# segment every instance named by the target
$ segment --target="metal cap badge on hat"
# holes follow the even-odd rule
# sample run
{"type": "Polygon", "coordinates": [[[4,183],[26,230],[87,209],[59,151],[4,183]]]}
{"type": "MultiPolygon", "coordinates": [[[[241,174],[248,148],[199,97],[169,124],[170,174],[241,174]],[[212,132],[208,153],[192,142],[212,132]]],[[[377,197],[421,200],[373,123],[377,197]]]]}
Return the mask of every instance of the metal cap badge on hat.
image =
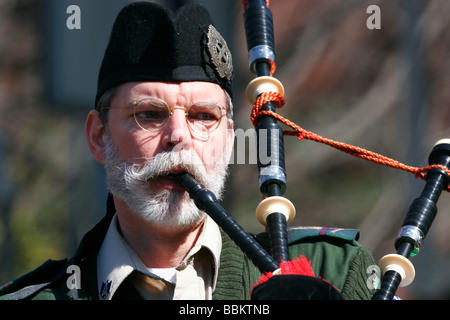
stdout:
{"type": "Polygon", "coordinates": [[[96,101],[96,105],[102,94],[109,89],[126,82],[137,81],[158,81],[169,82],[202,81],[217,83],[232,96],[231,82],[233,77],[233,71],[231,54],[226,42],[214,26],[213,20],[206,9],[202,5],[194,4],[183,6],[175,13],[157,4],[148,2],[135,2],[123,8],[115,20],[99,73],[96,101]]]}

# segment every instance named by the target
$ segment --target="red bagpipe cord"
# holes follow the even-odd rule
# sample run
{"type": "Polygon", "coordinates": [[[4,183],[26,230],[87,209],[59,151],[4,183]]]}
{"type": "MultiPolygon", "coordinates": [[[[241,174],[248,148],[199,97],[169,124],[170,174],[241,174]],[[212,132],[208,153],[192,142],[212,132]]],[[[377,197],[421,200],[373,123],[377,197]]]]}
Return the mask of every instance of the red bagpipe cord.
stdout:
{"type": "MultiPolygon", "coordinates": [[[[312,132],[305,130],[296,124],[276,113],[271,111],[260,110],[263,105],[268,102],[274,102],[277,108],[282,107],[285,103],[284,97],[276,92],[267,92],[260,94],[253,106],[251,116],[252,124],[256,127],[258,118],[262,116],[271,116],[293,129],[293,131],[283,131],[284,135],[291,135],[296,136],[301,140],[306,139],[322,143],[332,147],[336,149],[366,160],[393,168],[403,170],[414,174],[416,178],[421,178],[426,181],[426,172],[434,168],[438,168],[444,170],[450,177],[450,170],[446,167],[442,165],[432,165],[424,167],[417,167],[409,166],[398,161],[368,150],[344,143],[335,141],[327,138],[322,137],[312,132]]],[[[272,62],[270,74],[273,75],[276,67],[272,62]]],[[[247,1],[243,0],[244,12],[247,8],[247,1]]],[[[266,0],[266,6],[269,7],[270,1],[266,0]]],[[[450,185],[445,190],[450,192],[450,185]]]]}
{"type": "MultiPolygon", "coordinates": [[[[416,178],[421,178],[426,180],[426,172],[434,168],[438,168],[444,171],[450,176],[450,170],[442,165],[432,165],[424,167],[417,167],[409,166],[398,161],[376,153],[359,147],[325,138],[312,132],[306,130],[275,112],[263,110],[261,110],[261,107],[268,102],[274,102],[276,107],[278,108],[282,107],[285,103],[283,96],[276,92],[266,92],[259,95],[252,109],[251,116],[252,123],[256,128],[258,119],[263,116],[270,116],[275,118],[287,126],[292,128],[294,130],[284,130],[282,134],[287,135],[296,136],[301,140],[306,139],[324,144],[351,155],[379,164],[393,168],[403,170],[414,174],[416,178]]],[[[450,192],[450,185],[445,190],[450,192]]]]}

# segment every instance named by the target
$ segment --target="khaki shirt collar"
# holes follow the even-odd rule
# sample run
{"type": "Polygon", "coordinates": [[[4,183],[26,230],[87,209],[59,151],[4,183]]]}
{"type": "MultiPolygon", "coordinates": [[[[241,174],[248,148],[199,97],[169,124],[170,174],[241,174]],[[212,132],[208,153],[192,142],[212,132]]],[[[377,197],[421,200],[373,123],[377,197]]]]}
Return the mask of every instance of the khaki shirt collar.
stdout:
{"type": "MultiPolygon", "coordinates": [[[[154,278],[160,279],[160,277],[150,272],[137,255],[126,243],[117,228],[118,223],[117,216],[114,215],[100,250],[97,261],[98,290],[100,299],[106,300],[110,300],[123,281],[135,270],[137,270],[154,278]]],[[[217,278],[222,244],[219,227],[208,215],[201,232],[195,244],[186,257],[180,265],[184,264],[189,260],[202,248],[208,249],[214,260],[213,273],[213,291],[217,282],[217,278]]]]}

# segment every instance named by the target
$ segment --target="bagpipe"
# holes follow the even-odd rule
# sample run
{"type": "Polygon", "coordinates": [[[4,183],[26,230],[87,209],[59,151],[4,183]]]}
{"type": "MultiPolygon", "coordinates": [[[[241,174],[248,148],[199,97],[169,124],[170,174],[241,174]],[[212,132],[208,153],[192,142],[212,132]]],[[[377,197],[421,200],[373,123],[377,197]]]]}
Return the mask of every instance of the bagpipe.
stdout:
{"type": "Polygon", "coordinates": [[[266,228],[270,243],[270,254],[230,216],[218,202],[213,193],[200,184],[190,174],[182,174],[177,177],[198,207],[212,217],[263,274],[262,281],[252,290],[252,299],[343,299],[339,292],[329,283],[314,276],[313,271],[298,258],[291,260],[288,248],[287,223],[295,218],[295,206],[283,196],[286,190],[286,177],[284,147],[284,135],[290,135],[318,142],[363,159],[412,173],[426,182],[423,190],[419,197],[414,200],[407,212],[395,242],[396,253],[384,256],[379,262],[382,279],[379,287],[373,295],[372,300],[393,300],[399,286],[407,286],[414,280],[415,270],[409,258],[417,254],[429,230],[437,212],[437,202],[443,190],[450,191],[450,139],[439,140],[431,151],[428,161],[429,165],[422,168],[412,167],[371,151],[322,137],[304,129],[278,114],[275,110],[284,104],[284,88],[280,81],[273,77],[276,68],[274,46],[273,20],[268,0],[244,0],[244,19],[250,71],[257,76],[247,85],[246,96],[252,106],[251,119],[256,131],[257,151],[265,150],[270,156],[270,162],[262,163],[258,155],[259,186],[263,199],[256,209],[256,217],[266,228]],[[293,129],[282,131],[279,122],[293,129]]]}

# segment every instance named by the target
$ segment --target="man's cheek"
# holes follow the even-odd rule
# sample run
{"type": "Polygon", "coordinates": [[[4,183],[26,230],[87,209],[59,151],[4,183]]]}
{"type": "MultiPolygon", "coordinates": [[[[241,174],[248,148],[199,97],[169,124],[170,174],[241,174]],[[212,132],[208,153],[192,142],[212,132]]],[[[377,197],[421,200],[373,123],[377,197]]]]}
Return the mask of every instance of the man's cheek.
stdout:
{"type": "Polygon", "coordinates": [[[226,158],[225,156],[226,150],[225,146],[225,142],[222,137],[211,136],[207,142],[203,143],[196,149],[198,153],[202,159],[205,166],[210,167],[212,166],[223,165],[226,158]]]}

